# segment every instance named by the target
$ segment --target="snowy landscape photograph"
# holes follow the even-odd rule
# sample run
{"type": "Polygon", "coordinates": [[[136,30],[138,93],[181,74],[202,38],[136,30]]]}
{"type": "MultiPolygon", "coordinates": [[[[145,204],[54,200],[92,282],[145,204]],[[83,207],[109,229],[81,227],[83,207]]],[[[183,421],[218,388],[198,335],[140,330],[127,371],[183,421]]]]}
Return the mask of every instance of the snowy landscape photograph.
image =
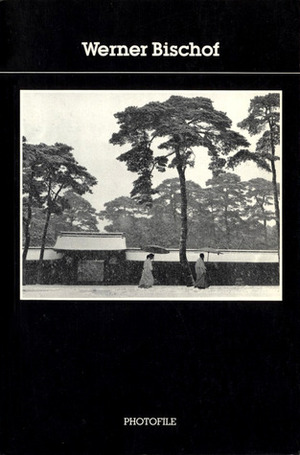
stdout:
{"type": "Polygon", "coordinates": [[[20,90],[20,162],[21,246],[20,257],[21,299],[146,300],[282,300],[281,264],[282,254],[281,229],[281,152],[282,92],[271,90],[20,90]]]}

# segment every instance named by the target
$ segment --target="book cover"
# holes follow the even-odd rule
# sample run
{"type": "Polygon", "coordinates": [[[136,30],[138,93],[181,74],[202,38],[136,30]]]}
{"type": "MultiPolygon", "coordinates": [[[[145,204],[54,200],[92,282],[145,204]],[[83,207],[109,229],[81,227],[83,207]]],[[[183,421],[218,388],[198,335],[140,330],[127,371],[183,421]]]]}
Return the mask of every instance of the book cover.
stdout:
{"type": "Polygon", "coordinates": [[[193,1],[120,0],[102,1],[13,0],[0,2],[0,86],[3,151],[9,160],[11,198],[7,212],[9,221],[11,297],[5,300],[9,315],[2,333],[4,345],[1,430],[1,453],[14,455],[99,454],[298,454],[300,440],[299,355],[299,2],[292,0],[205,0],[193,1]]]}

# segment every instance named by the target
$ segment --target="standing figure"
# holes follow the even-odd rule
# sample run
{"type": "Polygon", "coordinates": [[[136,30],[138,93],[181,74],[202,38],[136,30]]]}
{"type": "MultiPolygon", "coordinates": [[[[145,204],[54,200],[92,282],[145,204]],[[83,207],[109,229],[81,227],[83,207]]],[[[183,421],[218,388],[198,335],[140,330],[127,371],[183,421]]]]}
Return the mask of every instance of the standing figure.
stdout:
{"type": "Polygon", "coordinates": [[[143,265],[143,270],[141,278],[139,284],[138,288],[149,288],[153,286],[154,282],[154,278],[152,273],[153,267],[152,262],[154,258],[154,253],[153,255],[152,253],[147,255],[143,265]]]}
{"type": "Polygon", "coordinates": [[[198,260],[196,262],[195,267],[196,277],[195,288],[203,289],[208,287],[206,272],[206,267],[204,263],[204,255],[202,252],[199,256],[198,260]]]}

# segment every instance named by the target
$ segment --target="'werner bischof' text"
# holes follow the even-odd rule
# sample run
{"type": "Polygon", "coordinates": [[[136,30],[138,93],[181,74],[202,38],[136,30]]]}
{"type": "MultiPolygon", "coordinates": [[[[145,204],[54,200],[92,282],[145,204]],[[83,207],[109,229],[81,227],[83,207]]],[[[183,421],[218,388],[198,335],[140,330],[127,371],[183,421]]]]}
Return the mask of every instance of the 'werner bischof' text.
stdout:
{"type": "Polygon", "coordinates": [[[151,51],[148,45],[145,44],[141,45],[134,44],[130,45],[120,44],[104,44],[100,42],[81,42],[86,56],[98,57],[145,57],[149,56],[149,50],[151,52],[150,56],[155,57],[219,57],[220,44],[218,41],[212,45],[206,44],[201,46],[192,42],[180,45],[174,44],[155,42],[151,42],[151,51]]]}

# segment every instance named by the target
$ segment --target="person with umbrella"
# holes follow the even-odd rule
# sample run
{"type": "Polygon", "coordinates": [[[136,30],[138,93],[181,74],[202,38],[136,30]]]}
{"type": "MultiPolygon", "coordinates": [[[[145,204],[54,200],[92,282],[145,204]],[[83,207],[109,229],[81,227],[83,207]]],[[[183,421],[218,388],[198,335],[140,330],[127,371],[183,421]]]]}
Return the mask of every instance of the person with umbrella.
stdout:
{"type": "Polygon", "coordinates": [[[204,289],[208,287],[206,271],[206,267],[204,261],[204,254],[200,253],[199,257],[195,264],[196,280],[194,287],[200,289],[204,289]]]}

